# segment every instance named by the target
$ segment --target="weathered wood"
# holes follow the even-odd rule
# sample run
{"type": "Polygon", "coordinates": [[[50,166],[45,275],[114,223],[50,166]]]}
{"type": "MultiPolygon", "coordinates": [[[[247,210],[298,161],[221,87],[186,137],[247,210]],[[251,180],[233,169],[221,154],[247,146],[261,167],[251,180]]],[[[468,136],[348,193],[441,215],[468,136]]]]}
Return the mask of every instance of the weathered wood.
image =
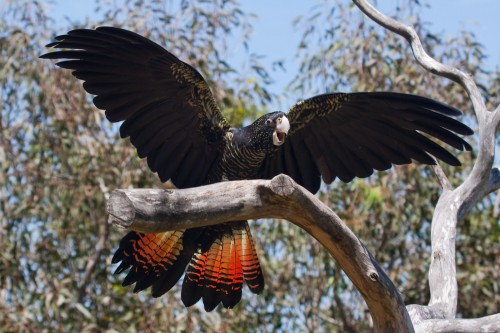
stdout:
{"type": "Polygon", "coordinates": [[[490,333],[496,333],[500,332],[500,314],[496,314],[480,318],[472,319],[431,319],[415,325],[416,332],[437,333],[469,333],[473,332],[490,333]]]}
{"type": "MultiPolygon", "coordinates": [[[[455,256],[457,225],[467,213],[474,206],[487,194],[500,188],[500,172],[498,168],[492,168],[494,160],[495,148],[495,137],[500,124],[500,106],[490,113],[486,108],[479,90],[472,77],[455,68],[442,64],[431,57],[426,53],[414,28],[384,15],[378,11],[366,0],[353,0],[360,10],[376,23],[391,31],[404,37],[411,45],[416,61],[425,69],[440,76],[448,78],[462,86],[468,94],[471,100],[478,123],[479,135],[479,143],[478,156],[471,172],[464,182],[457,189],[452,189],[450,183],[440,168],[435,168],[436,174],[440,183],[443,188],[443,192],[438,201],[432,221],[431,236],[431,263],[429,271],[429,282],[431,298],[428,306],[410,305],[408,307],[413,323],[419,325],[414,327],[417,332],[450,332],[455,330],[459,332],[485,332],[482,319],[463,321],[454,319],[456,313],[458,292],[455,256]]],[[[499,316],[495,315],[485,321],[492,320],[497,320],[499,316]]]]}
{"type": "Polygon", "coordinates": [[[376,332],[414,332],[402,298],[393,284],[366,248],[334,212],[313,195],[286,175],[280,175],[270,180],[257,180],[226,182],[191,189],[173,190],[153,190],[149,189],[117,190],[113,191],[109,200],[109,222],[119,226],[143,232],[156,232],[206,226],[229,221],[270,217],[285,219],[292,222],[307,231],[325,247],[337,261],[365,299],[371,314],[376,332]]]}

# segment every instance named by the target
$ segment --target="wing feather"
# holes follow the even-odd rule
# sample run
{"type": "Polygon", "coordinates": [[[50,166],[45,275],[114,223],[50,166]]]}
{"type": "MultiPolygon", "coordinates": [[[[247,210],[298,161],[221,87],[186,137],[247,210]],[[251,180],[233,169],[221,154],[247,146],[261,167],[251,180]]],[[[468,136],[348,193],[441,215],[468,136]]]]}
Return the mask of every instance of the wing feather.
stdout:
{"type": "MultiPolygon", "coordinates": [[[[310,135],[305,138],[305,143],[307,147],[311,153],[315,164],[320,173],[325,181],[325,182],[330,183],[334,180],[336,176],[333,170],[333,166],[329,166],[326,160],[325,155],[322,154],[319,144],[316,140],[314,136],[310,135]]],[[[275,172],[279,175],[280,171],[278,168],[275,172]]]]}
{"type": "Polygon", "coordinates": [[[371,93],[340,93],[319,95],[299,102],[290,109],[287,115],[290,123],[290,130],[286,141],[266,158],[257,176],[263,178],[271,178],[280,173],[288,173],[299,183],[312,192],[316,192],[321,184],[317,180],[321,176],[326,183],[332,182],[336,177],[345,182],[351,181],[355,177],[366,177],[372,174],[374,170],[387,170],[394,164],[407,164],[414,160],[431,165],[436,163],[435,158],[454,166],[460,165],[458,159],[440,144],[436,143],[433,139],[441,140],[443,143],[459,150],[470,150],[471,146],[459,135],[470,135],[474,132],[466,125],[453,118],[462,114],[457,109],[431,99],[415,95],[387,92],[375,92],[371,93]],[[296,160],[300,169],[305,169],[310,175],[303,173],[298,177],[296,160]]]}
{"type": "MultiPolygon", "coordinates": [[[[363,149],[361,145],[358,145],[353,142],[349,145],[339,146],[342,147],[342,154],[343,158],[340,159],[340,162],[343,166],[346,171],[348,176],[343,178],[339,176],[341,180],[347,179],[351,179],[356,176],[364,178],[370,176],[373,172],[373,164],[368,161],[369,155],[363,149]]],[[[337,132],[331,136],[335,138],[337,144],[341,142],[342,138],[345,134],[341,132],[337,132]]],[[[335,155],[330,155],[330,159],[335,159],[335,155]]]]}
{"type": "Polygon", "coordinates": [[[47,46],[59,50],[40,56],[47,59],[56,59],[59,67],[70,69],[75,77],[84,81],[84,89],[95,96],[93,101],[97,107],[106,111],[106,117],[113,122],[124,121],[120,130],[121,137],[130,136],[132,144],[136,147],[141,158],[147,157],[149,165],[153,171],[158,172],[161,180],[166,181],[175,174],[182,184],[175,184],[178,188],[185,184],[195,186],[207,183],[209,169],[201,167],[181,169],[185,165],[192,166],[195,160],[217,160],[225,144],[224,137],[230,127],[217,106],[206,82],[199,72],[173,55],[157,44],[133,32],[111,27],[100,27],[96,29],[77,29],[55,38],[55,41],[47,46]],[[187,155],[190,145],[195,143],[197,148],[187,155]],[[170,147],[174,144],[188,147],[170,147]],[[205,174],[187,174],[191,171],[205,174]],[[197,181],[189,180],[190,176],[197,181]]]}
{"type": "MultiPolygon", "coordinates": [[[[174,174],[180,167],[185,157],[187,156],[191,146],[190,142],[183,141],[179,144],[173,145],[173,149],[171,154],[163,156],[156,160],[156,163],[152,169],[152,170],[157,172],[160,177],[161,181],[166,181],[172,178],[174,174]]],[[[171,145],[167,142],[162,145],[164,146],[171,145]]],[[[163,152],[168,151],[164,148],[163,152]]]]}
{"type": "Polygon", "coordinates": [[[178,138],[185,138],[190,137],[191,140],[192,138],[187,131],[182,130],[187,127],[194,126],[193,124],[196,120],[195,116],[192,118],[184,117],[176,122],[174,126],[170,121],[166,120],[162,117],[157,119],[157,121],[150,123],[134,132],[130,134],[131,141],[137,148],[140,157],[143,157],[151,155],[153,149],[161,145],[160,144],[174,141],[183,144],[183,140],[178,140],[178,138]]]}
{"type": "Polygon", "coordinates": [[[307,148],[303,139],[300,133],[299,133],[286,139],[292,142],[288,145],[292,148],[296,158],[299,168],[301,174],[300,181],[298,177],[294,179],[301,184],[306,188],[310,190],[315,188],[319,188],[321,180],[318,169],[314,163],[310,152],[307,148]]]}
{"type": "Polygon", "coordinates": [[[285,151],[283,155],[284,160],[282,165],[286,166],[286,174],[290,175],[296,182],[300,183],[304,183],[300,169],[299,163],[292,146],[288,145],[289,146],[284,147],[285,151]]]}
{"type": "Polygon", "coordinates": [[[373,166],[374,169],[379,170],[387,170],[392,166],[391,162],[391,158],[387,158],[387,154],[385,149],[379,149],[380,146],[377,141],[372,141],[370,144],[364,141],[356,135],[346,126],[346,128],[339,131],[340,135],[351,141],[353,148],[356,152],[357,156],[365,159],[365,166],[373,166]]]}
{"type": "Polygon", "coordinates": [[[204,173],[205,167],[208,163],[207,159],[206,152],[202,146],[198,146],[194,142],[189,151],[178,169],[177,173],[172,176],[172,183],[177,184],[182,188],[186,188],[193,187],[204,180],[198,178],[204,173]]]}

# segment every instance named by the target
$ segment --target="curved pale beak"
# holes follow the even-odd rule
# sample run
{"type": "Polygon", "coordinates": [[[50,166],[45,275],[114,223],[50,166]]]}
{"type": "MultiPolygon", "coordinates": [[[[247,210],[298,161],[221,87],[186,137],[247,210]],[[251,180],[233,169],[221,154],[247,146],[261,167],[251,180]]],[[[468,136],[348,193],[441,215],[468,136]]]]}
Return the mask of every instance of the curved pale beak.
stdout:
{"type": "Polygon", "coordinates": [[[290,128],[290,124],[288,119],[285,115],[276,119],[276,127],[273,134],[273,144],[277,146],[279,146],[283,144],[290,128]]]}

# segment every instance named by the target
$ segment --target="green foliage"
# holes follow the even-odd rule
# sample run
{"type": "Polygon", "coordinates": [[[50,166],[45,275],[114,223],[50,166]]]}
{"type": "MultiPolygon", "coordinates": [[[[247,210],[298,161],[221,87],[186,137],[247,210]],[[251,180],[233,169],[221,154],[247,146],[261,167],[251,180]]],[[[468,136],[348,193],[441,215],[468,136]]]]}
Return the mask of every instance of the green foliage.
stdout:
{"type": "MultiPolygon", "coordinates": [[[[120,285],[122,277],[113,277],[110,257],[124,232],[108,227],[105,205],[110,191],[116,188],[164,186],[139,158],[130,143],[118,139],[117,126],[107,123],[102,112],[92,107],[90,98],[71,75],[38,58],[52,37],[75,27],[91,27],[105,24],[125,27],[146,35],[201,70],[231,123],[238,125],[262,112],[273,97],[265,89],[271,78],[256,58],[248,57],[249,68],[233,68],[225,62],[232,43],[250,38],[252,15],[243,12],[236,1],[123,1],[97,3],[96,21],[76,22],[58,28],[44,9],[45,3],[28,1],[8,2],[0,12],[0,210],[0,331],[15,332],[61,331],[112,332],[203,331],[207,332],[364,331],[369,329],[368,311],[361,297],[325,250],[305,232],[287,222],[262,220],[252,224],[267,283],[265,293],[258,297],[246,292],[241,303],[233,310],[218,309],[207,315],[199,305],[186,310],[182,305],[178,289],[158,299],[152,299],[147,291],[137,295],[120,285]]],[[[305,97],[333,90],[393,90],[420,94],[441,100],[466,111],[473,127],[470,106],[462,90],[451,82],[431,76],[416,65],[405,41],[369,23],[351,6],[339,2],[332,9],[331,4],[321,3],[306,17],[297,20],[304,37],[297,55],[303,67],[290,87],[305,97]]],[[[338,213],[367,245],[405,296],[407,303],[427,304],[428,300],[427,272],[429,260],[430,220],[440,190],[431,171],[423,167],[405,166],[348,184],[337,182],[324,188],[318,196],[338,213]]],[[[498,202],[490,195],[466,219],[460,227],[457,254],[460,292],[459,311],[464,318],[494,313],[499,300],[499,241],[498,202]]],[[[414,16],[410,19],[419,29],[427,50],[436,57],[477,77],[490,106],[499,104],[500,74],[482,70],[484,55],[474,36],[466,33],[458,39],[445,41],[434,35],[414,16]]],[[[464,168],[444,168],[456,185],[465,177],[475,154],[460,154],[464,168]]],[[[418,11],[418,5],[409,1],[410,7],[398,14],[403,17],[418,11]]]]}

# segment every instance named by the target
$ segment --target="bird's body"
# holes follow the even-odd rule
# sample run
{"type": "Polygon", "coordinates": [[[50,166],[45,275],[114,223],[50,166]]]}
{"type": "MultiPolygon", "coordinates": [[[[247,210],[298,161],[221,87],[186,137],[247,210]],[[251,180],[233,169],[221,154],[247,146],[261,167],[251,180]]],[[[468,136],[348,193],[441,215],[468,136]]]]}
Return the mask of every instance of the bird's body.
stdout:
{"type": "MultiPolygon", "coordinates": [[[[267,179],[284,172],[313,193],[319,190],[321,179],[330,184],[336,177],[347,183],[355,177],[368,177],[374,170],[387,170],[394,164],[407,164],[414,160],[427,164],[436,164],[433,156],[451,165],[460,165],[459,161],[445,149],[427,137],[434,137],[459,150],[471,148],[458,134],[469,135],[473,132],[466,126],[451,117],[460,115],[459,111],[441,103],[419,96],[388,92],[324,94],[299,102],[286,113],[274,112],[263,116],[244,128],[232,128],[223,117],[203,77],[194,69],[148,39],[126,30],[108,27],[101,27],[94,30],[78,29],[59,37],[48,46],[64,49],[41,56],[50,59],[70,59],[58,62],[59,67],[72,69],[74,76],[84,81],[84,88],[95,96],[93,104],[106,111],[106,117],[112,122],[123,121],[119,131],[122,137],[129,137],[141,158],[146,157],[150,169],[158,174],[162,181],[171,180],[179,189],[224,181],[261,178],[267,179]]],[[[240,301],[243,281],[257,294],[264,288],[263,275],[247,222],[240,221],[215,226],[153,234],[129,232],[122,240],[111,262],[120,263],[115,274],[130,269],[122,285],[135,284],[134,292],[151,287],[153,297],[166,293],[185,273],[181,297],[187,307],[202,299],[208,312],[221,303],[230,309],[240,301]]]]}

